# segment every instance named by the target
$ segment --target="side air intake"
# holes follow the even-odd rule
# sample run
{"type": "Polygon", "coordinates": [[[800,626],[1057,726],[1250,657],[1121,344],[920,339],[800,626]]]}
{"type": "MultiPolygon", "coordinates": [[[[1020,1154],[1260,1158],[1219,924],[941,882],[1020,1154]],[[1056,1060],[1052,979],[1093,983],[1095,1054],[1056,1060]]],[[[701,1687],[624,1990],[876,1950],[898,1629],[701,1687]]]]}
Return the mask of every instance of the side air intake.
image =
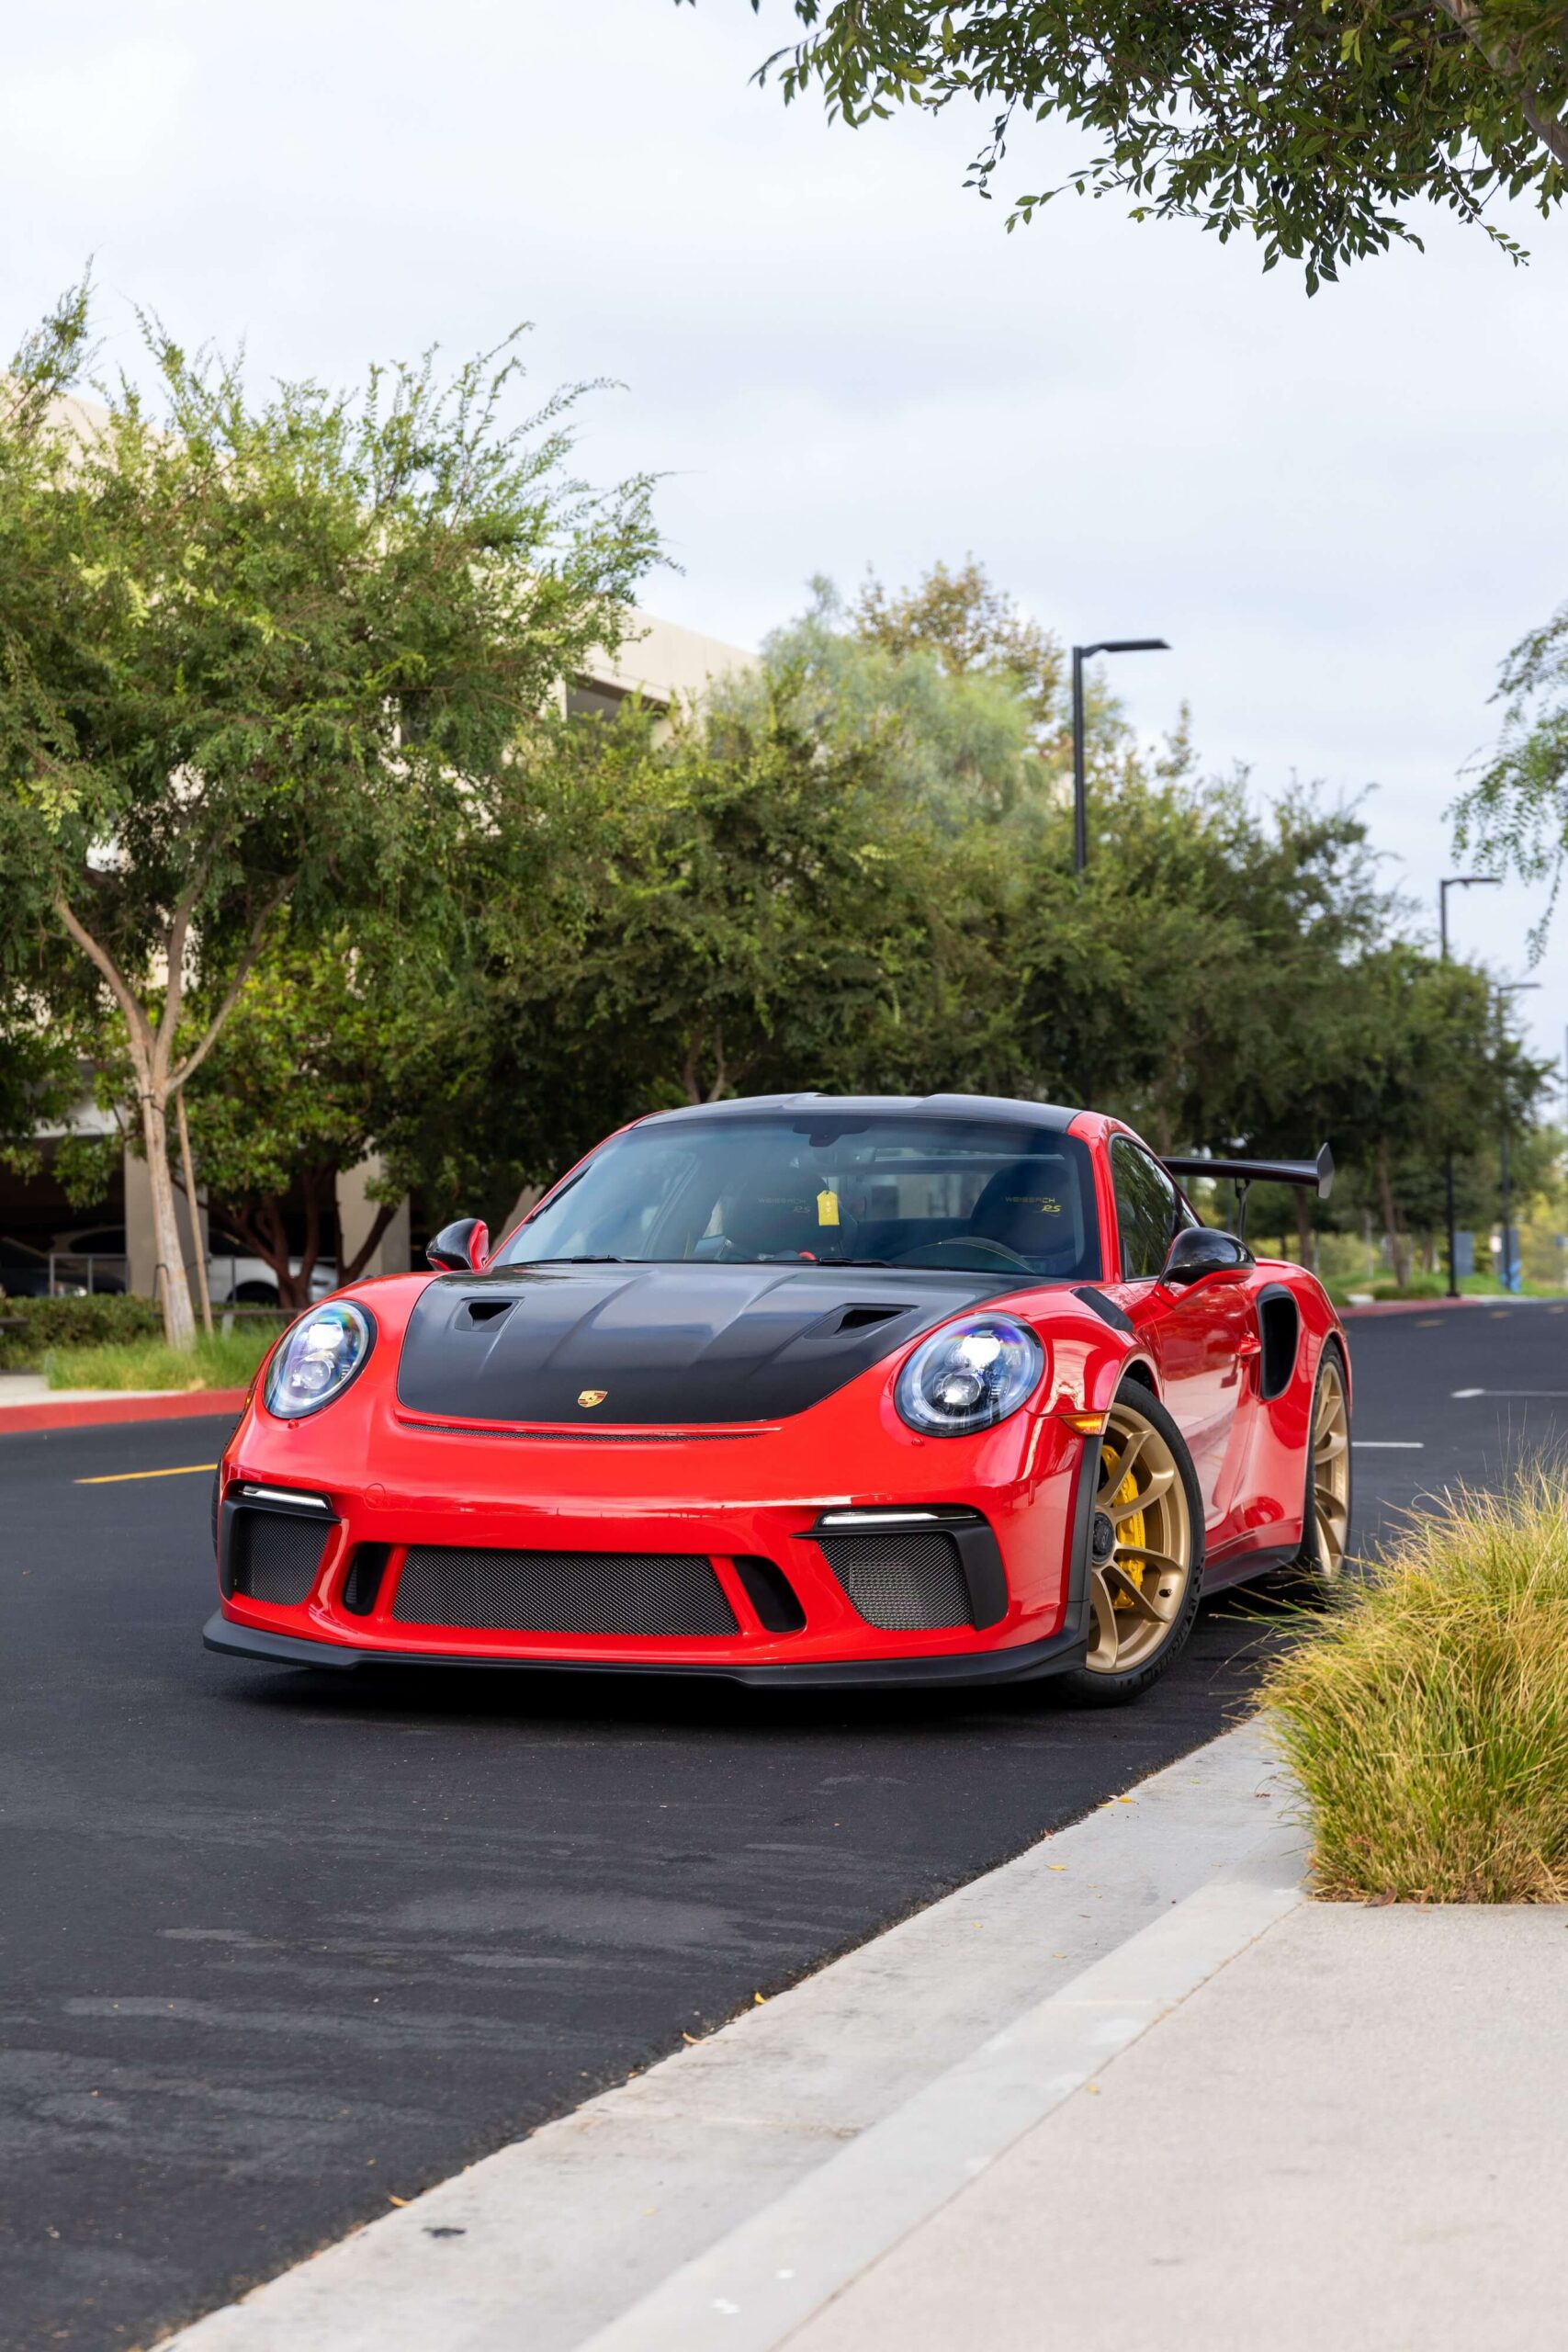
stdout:
{"type": "Polygon", "coordinates": [[[231,1536],[226,1548],[224,1587],[229,1593],[277,1606],[297,1606],[308,1598],[320,1566],[327,1532],[321,1524],[301,1515],[242,1509],[233,1513],[231,1536]]]}
{"type": "Polygon", "coordinates": [[[852,1606],[866,1622],[886,1631],[913,1631],[971,1626],[975,1618],[957,1543],[944,1531],[896,1534],[819,1533],[816,1538],[852,1606]]]}

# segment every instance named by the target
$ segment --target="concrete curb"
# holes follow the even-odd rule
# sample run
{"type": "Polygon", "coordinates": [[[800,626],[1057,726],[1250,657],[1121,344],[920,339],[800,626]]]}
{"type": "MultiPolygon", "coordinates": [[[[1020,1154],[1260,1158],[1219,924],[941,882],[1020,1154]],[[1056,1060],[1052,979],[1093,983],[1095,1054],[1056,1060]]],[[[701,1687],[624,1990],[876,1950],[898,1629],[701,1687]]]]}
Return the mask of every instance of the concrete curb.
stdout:
{"type": "Polygon", "coordinates": [[[0,1436],[21,1432],[220,1416],[237,1417],[249,1392],[243,1388],[231,1390],[130,1394],[121,1396],[72,1400],[64,1391],[59,1403],[0,1405],[0,1436]]]}
{"type": "Polygon", "coordinates": [[[734,2352],[772,2352],[852,2280],[966,2187],[998,2156],[1301,1902],[1301,1839],[1275,1830],[1235,1872],[1195,1894],[1057,1994],[1010,2026],[767,2209],[590,2339],[583,2352],[702,2352],[720,2345],[734,2352]]]}

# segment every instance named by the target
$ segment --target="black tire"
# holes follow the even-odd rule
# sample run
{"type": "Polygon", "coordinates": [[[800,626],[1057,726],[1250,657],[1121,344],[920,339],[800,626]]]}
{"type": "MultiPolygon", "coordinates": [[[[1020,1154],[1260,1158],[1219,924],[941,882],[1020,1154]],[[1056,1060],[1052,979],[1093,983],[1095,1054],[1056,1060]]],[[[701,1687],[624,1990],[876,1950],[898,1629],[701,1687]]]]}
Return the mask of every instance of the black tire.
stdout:
{"type": "Polygon", "coordinates": [[[1187,1645],[1201,1600],[1204,1555],[1204,1523],[1201,1496],[1189,1451],[1173,1419],[1144,1382],[1127,1381],[1119,1392],[1113,1412],[1142,1419],[1161,1441],[1179,1476],[1186,1508],[1189,1562],[1186,1589],[1166,1633],[1152,1654],[1145,1654],[1124,1670],[1081,1666],[1055,1678],[1058,1688],[1077,1703],[1098,1706],[1122,1705],[1138,1698],[1167,1672],[1187,1645]]]}
{"type": "Polygon", "coordinates": [[[1331,1339],[1325,1343],[1314,1385],[1303,1468],[1303,1529],[1302,1547],[1294,1558],[1268,1581],[1272,1589],[1303,1600],[1323,1600],[1338,1589],[1349,1563],[1353,1519],[1353,1456],[1349,1446],[1348,1368],[1338,1342],[1331,1339]],[[1316,1438],[1325,1383],[1337,1375],[1345,1399],[1344,1525],[1339,1562],[1325,1561],[1324,1536],[1316,1506],[1316,1438]]]}
{"type": "Polygon", "coordinates": [[[253,1280],[242,1283],[234,1295],[233,1305],[277,1306],[279,1303],[279,1295],[276,1285],[260,1281],[253,1280]]]}

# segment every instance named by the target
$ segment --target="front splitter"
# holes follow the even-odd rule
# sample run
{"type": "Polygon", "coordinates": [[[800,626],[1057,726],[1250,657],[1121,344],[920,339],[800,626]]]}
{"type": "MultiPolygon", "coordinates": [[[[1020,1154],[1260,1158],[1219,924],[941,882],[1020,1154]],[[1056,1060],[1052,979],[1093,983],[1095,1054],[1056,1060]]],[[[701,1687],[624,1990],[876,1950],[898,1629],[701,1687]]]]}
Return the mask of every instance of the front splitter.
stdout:
{"type": "Polygon", "coordinates": [[[216,1611],[203,1629],[204,1645],[212,1651],[265,1663],[348,1671],[369,1668],[474,1668],[522,1672],[653,1675],[726,1679],[753,1688],[824,1689],[993,1686],[1036,1680],[1083,1664],[1087,1649],[1087,1637],[1074,1627],[1038,1643],[988,1652],[961,1655],[764,1666],[495,1657],[443,1653],[370,1650],[277,1634],[236,1623],[216,1611]]]}

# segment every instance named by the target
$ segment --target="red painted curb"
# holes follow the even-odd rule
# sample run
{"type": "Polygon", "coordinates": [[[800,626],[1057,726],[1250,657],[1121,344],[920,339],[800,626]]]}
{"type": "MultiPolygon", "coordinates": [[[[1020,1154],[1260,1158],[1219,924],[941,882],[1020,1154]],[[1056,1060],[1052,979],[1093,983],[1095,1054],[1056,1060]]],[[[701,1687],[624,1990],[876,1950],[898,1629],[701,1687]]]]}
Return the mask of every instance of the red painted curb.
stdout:
{"type": "Polygon", "coordinates": [[[238,1415],[248,1392],[238,1388],[149,1396],[52,1402],[0,1407],[0,1434],[65,1428],[178,1419],[204,1416],[238,1415]]]}

